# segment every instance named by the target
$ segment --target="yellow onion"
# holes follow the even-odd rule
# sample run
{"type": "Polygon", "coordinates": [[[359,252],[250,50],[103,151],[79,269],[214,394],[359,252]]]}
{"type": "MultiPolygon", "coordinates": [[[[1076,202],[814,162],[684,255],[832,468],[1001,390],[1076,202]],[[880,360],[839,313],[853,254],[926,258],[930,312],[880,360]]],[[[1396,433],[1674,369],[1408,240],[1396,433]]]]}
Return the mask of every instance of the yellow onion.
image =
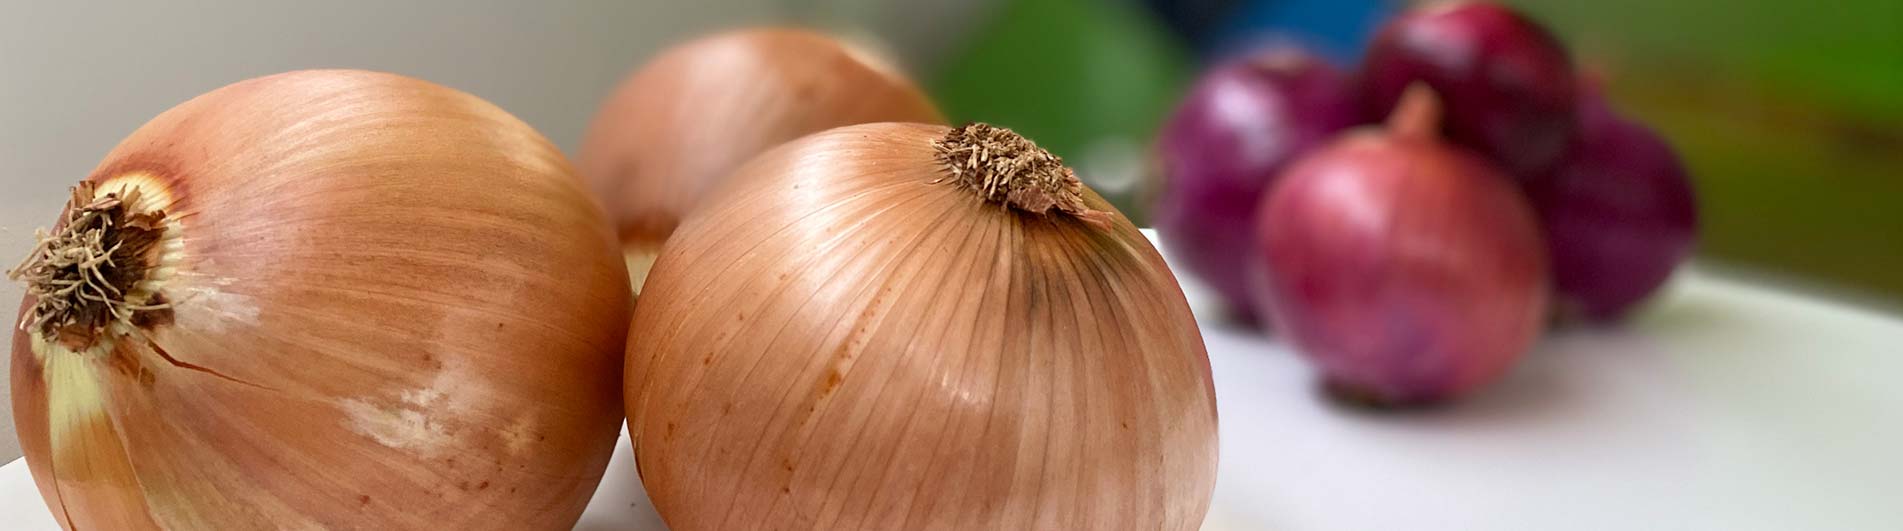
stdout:
{"type": "Polygon", "coordinates": [[[33,477],[57,520],[68,529],[566,529],[576,521],[598,481],[618,434],[621,348],[630,307],[624,272],[607,224],[558,150],[524,123],[474,96],[412,78],[358,71],[302,71],[249,80],[210,92],[163,113],[128,137],[77,187],[60,221],[13,276],[29,283],[21,327],[14,337],[11,374],[16,423],[33,477]]]}
{"type": "Polygon", "coordinates": [[[579,169],[605,207],[622,240],[633,288],[638,292],[661,245],[710,186],[759,153],[805,135],[844,125],[888,121],[940,123],[943,119],[932,103],[913,83],[870,54],[826,35],[798,29],[758,28],[725,32],[667,49],[620,84],[598,112],[580,150],[579,169]]]}
{"type": "Polygon", "coordinates": [[[979,124],[955,128],[916,124],[868,124],[830,130],[785,145],[744,166],[683,224],[656,263],[629,331],[627,401],[639,470],[658,511],[675,531],[775,529],[994,529],[1189,530],[1198,527],[1208,506],[1217,462],[1216,412],[1208,358],[1184,297],[1162,259],[1135,227],[1052,156],[1010,131],[979,124]]]}

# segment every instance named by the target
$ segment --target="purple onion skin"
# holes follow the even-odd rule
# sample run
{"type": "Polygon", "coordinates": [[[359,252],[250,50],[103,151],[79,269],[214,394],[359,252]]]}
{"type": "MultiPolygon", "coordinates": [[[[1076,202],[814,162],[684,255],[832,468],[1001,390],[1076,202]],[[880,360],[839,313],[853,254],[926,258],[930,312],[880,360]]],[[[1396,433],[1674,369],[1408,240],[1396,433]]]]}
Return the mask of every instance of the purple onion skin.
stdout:
{"type": "Polygon", "coordinates": [[[1549,31],[1509,8],[1486,2],[1458,2],[1421,8],[1397,17],[1377,32],[1364,60],[1360,81],[1370,117],[1388,115],[1408,85],[1423,81],[1440,95],[1447,112],[1443,130],[1448,138],[1500,162],[1515,178],[1528,179],[1549,172],[1567,152],[1575,127],[1575,81],[1573,65],[1566,49],[1549,31]]]}
{"type": "Polygon", "coordinates": [[[1532,345],[1545,324],[1549,287],[1544,245],[1534,213],[1519,188],[1490,161],[1432,138],[1431,124],[1424,135],[1357,132],[1295,163],[1268,197],[1259,218],[1256,250],[1267,266],[1258,270],[1258,303],[1268,310],[1276,330],[1317,366],[1330,386],[1369,403],[1392,406],[1432,404],[1459,397],[1498,378],[1532,345]]]}
{"type": "Polygon", "coordinates": [[[1581,103],[1579,138],[1571,154],[1557,170],[1526,187],[1545,228],[1553,271],[1556,304],[1563,316],[1598,322],[1618,320],[1656,291],[1691,254],[1697,238],[1697,210],[1694,190],[1686,170],[1670,145],[1648,127],[1620,117],[1596,94],[1584,94],[1581,103]]]}
{"type": "Polygon", "coordinates": [[[1213,288],[1240,321],[1254,323],[1257,315],[1250,299],[1249,258],[1255,215],[1265,191],[1290,160],[1324,143],[1340,131],[1356,125],[1362,114],[1349,76],[1318,58],[1295,48],[1277,48],[1219,65],[1201,77],[1163,128],[1157,146],[1160,180],[1152,211],[1153,221],[1167,250],[1187,271],[1213,288]]]}

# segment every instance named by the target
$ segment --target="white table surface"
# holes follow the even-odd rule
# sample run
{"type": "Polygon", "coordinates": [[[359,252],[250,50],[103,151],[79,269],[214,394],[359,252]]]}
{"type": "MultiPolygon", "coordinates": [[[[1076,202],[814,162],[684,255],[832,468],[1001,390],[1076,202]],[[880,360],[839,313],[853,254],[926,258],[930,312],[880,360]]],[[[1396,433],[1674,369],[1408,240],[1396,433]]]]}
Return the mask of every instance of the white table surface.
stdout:
{"type": "MultiPolygon", "coordinates": [[[[1309,370],[1283,345],[1216,320],[1207,294],[1194,285],[1185,286],[1202,322],[1216,381],[1222,454],[1215,501],[1203,530],[1540,529],[1866,529],[1903,530],[1903,320],[1810,297],[1756,287],[1693,270],[1684,271],[1659,302],[1619,329],[1566,331],[1550,336],[1505,379],[1464,402],[1438,410],[1377,414],[1345,409],[1317,397],[1309,370]]],[[[589,531],[662,529],[635,476],[625,433],[601,487],[576,529],[589,531]]],[[[24,460],[0,468],[0,530],[57,530],[31,482],[24,460]]]]}

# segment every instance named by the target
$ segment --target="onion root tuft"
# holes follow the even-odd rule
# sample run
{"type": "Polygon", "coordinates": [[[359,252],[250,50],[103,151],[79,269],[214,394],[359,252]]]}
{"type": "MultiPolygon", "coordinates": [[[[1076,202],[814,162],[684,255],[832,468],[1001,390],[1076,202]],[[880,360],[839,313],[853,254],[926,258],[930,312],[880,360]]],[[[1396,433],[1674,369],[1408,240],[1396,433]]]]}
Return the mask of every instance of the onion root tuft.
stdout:
{"type": "Polygon", "coordinates": [[[104,330],[114,321],[162,322],[170,306],[162,300],[130,300],[134,285],[145,277],[150,265],[150,252],[163,235],[165,213],[161,210],[138,212],[130,207],[139,201],[140,188],[130,187],[100,195],[92,182],[83,182],[74,187],[63,220],[51,233],[36,231],[37,245],[21,263],[6,273],[10,280],[24,282],[27,291],[36,301],[23,315],[18,327],[23,330],[37,327],[39,333],[75,351],[83,351],[100,342],[104,330]]]}
{"type": "Polygon", "coordinates": [[[943,164],[953,180],[987,200],[1004,204],[1035,214],[1045,214],[1052,208],[1088,220],[1102,218],[1102,213],[1088,209],[1083,198],[1083,185],[1074,172],[1058,157],[1011,130],[982,123],[973,123],[953,128],[941,139],[934,141],[937,161],[943,164]]]}

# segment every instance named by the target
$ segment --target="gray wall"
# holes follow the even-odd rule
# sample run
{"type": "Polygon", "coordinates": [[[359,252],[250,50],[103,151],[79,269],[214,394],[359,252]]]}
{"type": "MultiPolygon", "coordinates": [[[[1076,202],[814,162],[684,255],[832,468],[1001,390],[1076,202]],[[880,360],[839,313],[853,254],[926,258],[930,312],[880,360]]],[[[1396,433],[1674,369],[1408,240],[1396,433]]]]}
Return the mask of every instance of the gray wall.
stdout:
{"type": "MultiPolygon", "coordinates": [[[[152,116],[193,96],[237,80],[294,69],[342,67],[391,71],[435,81],[482,96],[526,120],[571,154],[596,104],[624,73],[660,47],[710,29],[745,23],[793,19],[836,28],[864,28],[864,33],[884,37],[901,61],[921,70],[954,46],[964,29],[989,2],[950,0],[660,0],[573,2],[518,0],[443,0],[380,2],[259,2],[220,0],[179,7],[186,2],[81,2],[0,0],[0,259],[8,268],[30,247],[33,228],[49,225],[61,208],[66,188],[88,173],[108,149],[152,116]]],[[[0,409],[0,464],[19,456],[9,405],[0,409]]],[[[0,287],[0,322],[13,323],[20,287],[8,282],[0,287]]],[[[0,398],[9,396],[6,379],[0,379],[0,398]]]]}

